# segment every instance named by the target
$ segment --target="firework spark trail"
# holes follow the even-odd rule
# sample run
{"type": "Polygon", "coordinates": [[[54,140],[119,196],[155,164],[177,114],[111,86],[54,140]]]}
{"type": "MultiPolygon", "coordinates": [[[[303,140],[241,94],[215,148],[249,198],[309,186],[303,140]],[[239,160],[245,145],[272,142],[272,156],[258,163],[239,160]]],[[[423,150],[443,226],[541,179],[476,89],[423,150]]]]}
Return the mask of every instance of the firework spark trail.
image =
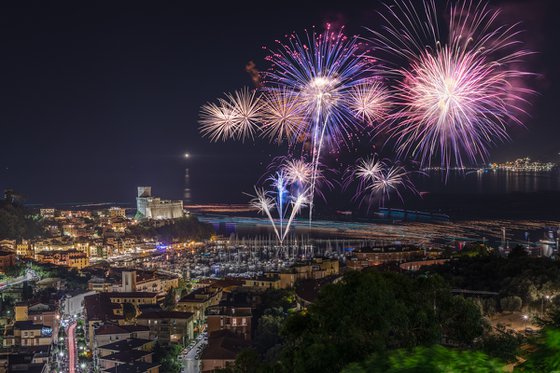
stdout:
{"type": "Polygon", "coordinates": [[[305,205],[306,201],[305,193],[298,195],[292,202],[292,210],[288,221],[286,227],[286,229],[282,238],[282,242],[283,241],[288,233],[289,229],[291,226],[294,218],[305,205]]]}
{"type": "Polygon", "coordinates": [[[389,73],[398,80],[395,96],[398,111],[394,117],[396,125],[389,129],[391,136],[396,139],[399,155],[411,155],[430,165],[433,156],[439,156],[441,165],[449,168],[452,162],[463,168],[465,161],[474,163],[486,160],[489,147],[494,143],[508,139],[507,127],[510,122],[521,124],[516,114],[524,112],[520,107],[530,90],[513,86],[511,82],[531,74],[515,68],[530,52],[521,49],[521,44],[517,38],[519,31],[517,25],[505,26],[496,24],[499,12],[490,10],[486,3],[467,0],[448,7],[449,23],[443,26],[434,0],[424,2],[420,8],[411,1],[397,0],[393,6],[388,5],[382,15],[386,23],[382,32],[372,31],[374,37],[372,42],[389,55],[384,64],[393,65],[391,58],[406,60],[405,66],[394,66],[389,73]],[[447,35],[441,35],[440,30],[448,29],[447,35]]]}
{"type": "Polygon", "coordinates": [[[272,226],[276,236],[280,243],[282,240],[272,216],[271,211],[274,207],[274,199],[268,196],[267,192],[261,188],[260,189],[255,187],[255,194],[254,198],[250,201],[250,205],[255,208],[261,213],[265,213],[269,220],[272,226]]]}

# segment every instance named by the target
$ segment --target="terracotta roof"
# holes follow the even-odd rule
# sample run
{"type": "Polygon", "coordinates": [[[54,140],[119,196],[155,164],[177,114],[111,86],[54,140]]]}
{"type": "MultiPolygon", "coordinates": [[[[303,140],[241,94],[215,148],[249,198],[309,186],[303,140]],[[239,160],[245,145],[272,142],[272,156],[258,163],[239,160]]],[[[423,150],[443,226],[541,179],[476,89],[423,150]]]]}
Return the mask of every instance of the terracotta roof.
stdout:
{"type": "Polygon", "coordinates": [[[88,321],[97,320],[104,321],[124,319],[122,315],[115,315],[113,310],[121,306],[111,303],[110,299],[107,295],[107,293],[100,293],[84,297],[84,308],[86,312],[86,317],[88,321]]]}
{"type": "Polygon", "coordinates": [[[201,356],[201,360],[234,360],[239,352],[244,349],[249,347],[250,343],[236,336],[235,334],[228,330],[222,330],[213,333],[209,336],[208,343],[201,356]]]}
{"type": "Polygon", "coordinates": [[[134,350],[127,350],[125,351],[117,352],[103,357],[99,357],[100,360],[107,360],[120,362],[127,363],[132,363],[145,357],[153,353],[148,351],[134,350]]]}
{"type": "Polygon", "coordinates": [[[191,318],[194,314],[189,312],[171,311],[163,311],[159,312],[150,312],[144,313],[138,316],[137,319],[187,319],[191,318]]]}
{"type": "Polygon", "coordinates": [[[149,340],[136,338],[130,338],[121,340],[108,344],[98,347],[100,349],[108,350],[118,352],[133,350],[139,349],[147,344],[153,343],[149,340]]]}
{"type": "Polygon", "coordinates": [[[111,368],[103,370],[108,373],[145,373],[154,368],[160,366],[160,364],[156,363],[135,362],[130,364],[121,364],[111,368]]]}
{"type": "Polygon", "coordinates": [[[104,335],[123,334],[127,334],[130,332],[125,329],[117,325],[111,324],[104,324],[95,330],[95,335],[104,335]]]}
{"type": "Polygon", "coordinates": [[[106,292],[107,296],[111,298],[153,298],[157,297],[157,293],[149,292],[106,292]]]}

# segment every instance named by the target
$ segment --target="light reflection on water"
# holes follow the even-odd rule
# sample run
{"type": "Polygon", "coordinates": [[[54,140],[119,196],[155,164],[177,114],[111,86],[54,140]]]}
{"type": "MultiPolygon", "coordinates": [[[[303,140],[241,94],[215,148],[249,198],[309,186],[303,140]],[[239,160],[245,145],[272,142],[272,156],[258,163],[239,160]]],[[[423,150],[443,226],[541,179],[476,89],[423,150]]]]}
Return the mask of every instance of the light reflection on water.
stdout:
{"type": "Polygon", "coordinates": [[[467,193],[490,194],[498,194],[518,192],[529,193],[549,191],[560,191],[560,174],[558,171],[546,172],[517,172],[485,170],[484,172],[471,171],[467,171],[463,173],[456,171],[451,171],[447,176],[443,173],[438,171],[429,171],[426,175],[416,176],[416,185],[418,190],[422,191],[442,193],[467,193]]]}

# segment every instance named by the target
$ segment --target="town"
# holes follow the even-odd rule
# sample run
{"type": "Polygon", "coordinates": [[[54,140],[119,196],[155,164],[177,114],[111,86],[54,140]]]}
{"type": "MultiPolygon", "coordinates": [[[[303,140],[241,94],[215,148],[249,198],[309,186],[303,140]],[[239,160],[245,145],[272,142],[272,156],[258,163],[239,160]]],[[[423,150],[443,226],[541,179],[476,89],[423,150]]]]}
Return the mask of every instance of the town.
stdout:
{"type": "MultiPolygon", "coordinates": [[[[556,257],[557,242],[543,239],[540,246],[500,246],[494,249],[481,243],[459,243],[454,247],[435,245],[422,247],[400,243],[373,245],[371,241],[355,241],[353,248],[333,250],[299,249],[296,242],[288,242],[283,248],[266,240],[245,241],[216,235],[211,225],[203,223],[183,208],[181,200],[175,203],[152,197],[150,187],[139,187],[135,214],[120,207],[63,210],[42,207],[26,219],[41,227],[28,227],[21,237],[32,234],[32,238],[6,239],[0,241],[1,311],[3,333],[0,365],[6,372],[21,369],[34,372],[60,371],[81,372],[210,372],[232,366],[241,352],[252,347],[261,349],[270,313],[280,318],[305,309],[314,303],[323,287],[341,280],[345,273],[372,268],[383,268],[399,272],[413,272],[428,268],[444,267],[462,257],[485,257],[489,255],[510,256],[521,249],[528,258],[556,257]]],[[[532,317],[543,313],[560,289],[551,284],[543,284],[544,288],[524,304],[527,297],[469,288],[452,290],[481,304],[481,313],[496,327],[522,334],[533,333],[538,329],[532,317]]],[[[7,190],[3,200],[3,208],[20,209],[17,194],[7,190]]]]}

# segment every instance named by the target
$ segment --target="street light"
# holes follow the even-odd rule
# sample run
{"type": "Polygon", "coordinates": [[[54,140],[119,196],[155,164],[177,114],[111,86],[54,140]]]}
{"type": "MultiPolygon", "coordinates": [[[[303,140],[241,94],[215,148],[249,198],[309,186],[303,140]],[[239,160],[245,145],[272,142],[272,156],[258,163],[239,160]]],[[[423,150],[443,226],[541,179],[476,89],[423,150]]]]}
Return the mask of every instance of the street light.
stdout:
{"type": "Polygon", "coordinates": [[[524,328],[526,328],[527,322],[527,321],[529,318],[529,316],[527,315],[523,315],[522,317],[524,321],[524,328]]]}

